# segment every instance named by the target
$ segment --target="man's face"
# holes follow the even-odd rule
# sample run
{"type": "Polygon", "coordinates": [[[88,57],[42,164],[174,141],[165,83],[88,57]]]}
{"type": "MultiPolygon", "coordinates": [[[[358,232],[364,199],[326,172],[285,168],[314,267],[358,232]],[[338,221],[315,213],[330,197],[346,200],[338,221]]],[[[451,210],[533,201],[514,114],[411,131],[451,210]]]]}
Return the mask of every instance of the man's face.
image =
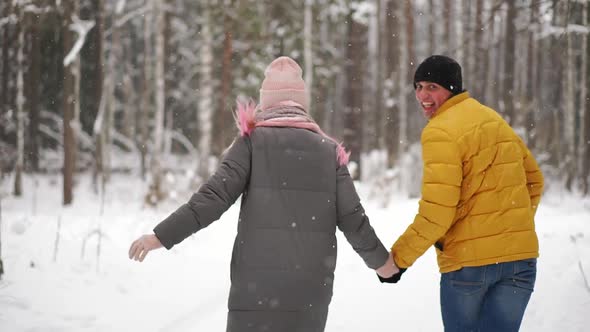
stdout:
{"type": "Polygon", "coordinates": [[[416,89],[415,91],[416,97],[425,115],[429,117],[433,115],[444,102],[451,97],[452,93],[440,85],[436,83],[425,81],[421,81],[416,83],[416,89]]]}

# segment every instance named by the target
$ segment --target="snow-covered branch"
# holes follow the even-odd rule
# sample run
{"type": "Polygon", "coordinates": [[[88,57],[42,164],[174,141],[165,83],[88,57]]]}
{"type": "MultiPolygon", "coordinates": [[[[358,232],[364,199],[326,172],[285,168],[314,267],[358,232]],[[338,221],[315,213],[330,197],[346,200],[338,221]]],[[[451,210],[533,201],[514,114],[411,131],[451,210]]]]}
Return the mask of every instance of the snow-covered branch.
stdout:
{"type": "MultiPolygon", "coordinates": [[[[119,18],[115,20],[114,27],[118,28],[124,25],[129,21],[135,18],[140,17],[144,18],[145,14],[153,11],[153,6],[148,5],[144,5],[137,8],[131,10],[123,15],[123,11],[126,4],[126,0],[119,0],[116,6],[115,13],[119,18]]],[[[164,11],[169,12],[173,11],[174,7],[170,6],[163,6],[164,11]]],[[[105,37],[111,36],[112,31],[111,27],[104,32],[105,37]]]]}
{"type": "Polygon", "coordinates": [[[186,149],[189,154],[194,156],[198,154],[197,150],[196,149],[193,145],[188,138],[181,133],[175,130],[173,130],[169,132],[170,138],[175,140],[179,143],[186,149]]]}
{"type": "MultiPolygon", "coordinates": [[[[19,4],[22,8],[23,13],[29,13],[33,14],[38,15],[49,13],[55,10],[55,8],[51,6],[39,7],[33,4],[19,4]]],[[[18,18],[16,14],[11,14],[7,16],[0,18],[0,29],[3,25],[10,24],[14,24],[18,23],[18,18]]]]}
{"type": "Polygon", "coordinates": [[[572,32],[580,34],[586,34],[590,33],[590,27],[577,24],[569,24],[567,27],[567,32],[572,32]]]}
{"type": "Polygon", "coordinates": [[[18,21],[18,19],[16,15],[14,14],[8,15],[10,16],[0,18],[0,27],[7,24],[16,24],[18,21]]]}
{"type": "Polygon", "coordinates": [[[45,124],[39,124],[38,130],[42,133],[53,139],[55,141],[61,145],[63,145],[63,135],[59,132],[54,131],[51,127],[45,124]]]}
{"type": "Polygon", "coordinates": [[[133,141],[117,131],[113,128],[111,128],[111,134],[113,141],[117,141],[118,142],[127,149],[127,151],[134,153],[137,153],[137,149],[136,145],[133,141]]]}
{"type": "MultiPolygon", "coordinates": [[[[50,137],[55,138],[53,132],[54,134],[60,136],[63,131],[63,119],[58,115],[54,113],[43,110],[40,113],[42,119],[51,121],[52,126],[45,124],[40,124],[40,126],[46,127],[40,130],[50,137]],[[54,127],[57,128],[57,132],[50,128],[54,127]]],[[[85,132],[80,127],[79,123],[74,122],[69,125],[74,128],[76,136],[81,146],[85,148],[94,149],[94,146],[92,140],[89,135],[85,132]]],[[[55,139],[62,145],[62,136],[60,139],[55,139]]]]}
{"type": "Polygon", "coordinates": [[[23,9],[25,13],[29,13],[36,14],[38,15],[52,12],[55,8],[50,6],[40,7],[37,6],[33,4],[28,4],[23,9]]]}
{"type": "Polygon", "coordinates": [[[123,12],[124,9],[126,4],[126,0],[119,0],[117,3],[115,10],[115,14],[118,16],[119,15],[123,12]]]}
{"type": "Polygon", "coordinates": [[[588,34],[590,33],[590,27],[585,26],[576,24],[569,24],[565,27],[553,26],[548,26],[543,29],[537,36],[537,40],[545,38],[551,36],[560,36],[567,33],[588,34]]]}
{"type": "Polygon", "coordinates": [[[100,99],[98,112],[93,125],[93,136],[97,136],[102,130],[103,120],[103,116],[105,108],[105,95],[104,92],[101,96],[101,99],[100,99]]]}
{"type": "Polygon", "coordinates": [[[69,26],[71,31],[75,31],[78,35],[78,39],[70,51],[64,59],[64,67],[69,66],[76,57],[81,49],[85,42],[88,31],[95,25],[95,22],[93,21],[80,20],[75,14],[73,17],[73,23],[69,26]]]}
{"type": "MultiPolygon", "coordinates": [[[[144,6],[146,5],[139,7],[127,13],[122,16],[115,22],[115,26],[117,27],[121,27],[122,26],[130,20],[134,18],[139,16],[143,17],[146,13],[152,10],[152,6],[144,6]]],[[[117,16],[118,15],[122,14],[122,12],[117,12],[117,16]]],[[[111,33],[110,32],[110,30],[105,32],[105,34],[111,33]]]]}

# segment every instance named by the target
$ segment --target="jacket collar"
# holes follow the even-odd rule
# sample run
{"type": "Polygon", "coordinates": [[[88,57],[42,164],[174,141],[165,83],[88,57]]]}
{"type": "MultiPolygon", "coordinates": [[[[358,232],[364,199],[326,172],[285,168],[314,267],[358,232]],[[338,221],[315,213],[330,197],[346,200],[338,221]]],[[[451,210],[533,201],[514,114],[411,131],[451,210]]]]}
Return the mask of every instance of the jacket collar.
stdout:
{"type": "Polygon", "coordinates": [[[445,101],[439,108],[431,117],[430,119],[434,118],[435,117],[450,108],[469,98],[470,98],[469,92],[465,91],[454,96],[445,101]]]}

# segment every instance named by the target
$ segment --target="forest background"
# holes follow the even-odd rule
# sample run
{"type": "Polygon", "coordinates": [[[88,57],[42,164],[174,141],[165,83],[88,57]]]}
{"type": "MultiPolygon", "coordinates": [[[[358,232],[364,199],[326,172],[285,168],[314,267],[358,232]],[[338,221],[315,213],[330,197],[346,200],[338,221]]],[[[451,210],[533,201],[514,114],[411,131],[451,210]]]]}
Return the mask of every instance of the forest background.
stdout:
{"type": "Polygon", "coordinates": [[[312,102],[310,111],[324,131],[342,141],[351,153],[351,167],[359,180],[368,182],[383,198],[396,191],[416,198],[420,189],[420,132],[426,122],[414,98],[412,78],[417,64],[430,54],[446,54],[458,60],[463,66],[464,87],[477,99],[498,111],[518,132],[533,151],[549,180],[548,190],[558,188],[584,195],[589,195],[590,153],[590,121],[589,0],[430,0],[412,1],[378,0],[366,1],[346,0],[264,1],[240,0],[13,0],[0,2],[0,169],[2,181],[14,181],[10,195],[23,195],[23,174],[62,173],[63,205],[73,203],[77,177],[92,174],[95,191],[105,190],[113,171],[143,178],[145,185],[145,202],[154,205],[180,190],[193,191],[213,171],[223,150],[231,143],[237,132],[232,115],[237,98],[256,100],[266,64],[279,55],[289,55],[302,65],[312,102]]]}

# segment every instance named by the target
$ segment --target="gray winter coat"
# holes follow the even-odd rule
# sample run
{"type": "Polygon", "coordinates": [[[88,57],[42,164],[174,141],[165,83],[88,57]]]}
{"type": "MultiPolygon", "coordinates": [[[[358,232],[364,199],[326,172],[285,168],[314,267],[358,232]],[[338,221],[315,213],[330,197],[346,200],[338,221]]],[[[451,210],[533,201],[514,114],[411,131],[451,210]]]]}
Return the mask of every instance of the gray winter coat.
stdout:
{"type": "Polygon", "coordinates": [[[188,202],[154,228],[154,232],[167,249],[216,220],[242,195],[240,215],[231,263],[231,286],[228,304],[227,332],[250,331],[323,332],[331,299],[337,251],[335,231],[337,227],[342,231],[353,248],[363,259],[368,267],[376,269],[386,261],[388,252],[377,237],[363,209],[346,166],[337,164],[335,143],[307,129],[259,127],[248,136],[238,137],[226,152],[219,168],[188,202]]]}

